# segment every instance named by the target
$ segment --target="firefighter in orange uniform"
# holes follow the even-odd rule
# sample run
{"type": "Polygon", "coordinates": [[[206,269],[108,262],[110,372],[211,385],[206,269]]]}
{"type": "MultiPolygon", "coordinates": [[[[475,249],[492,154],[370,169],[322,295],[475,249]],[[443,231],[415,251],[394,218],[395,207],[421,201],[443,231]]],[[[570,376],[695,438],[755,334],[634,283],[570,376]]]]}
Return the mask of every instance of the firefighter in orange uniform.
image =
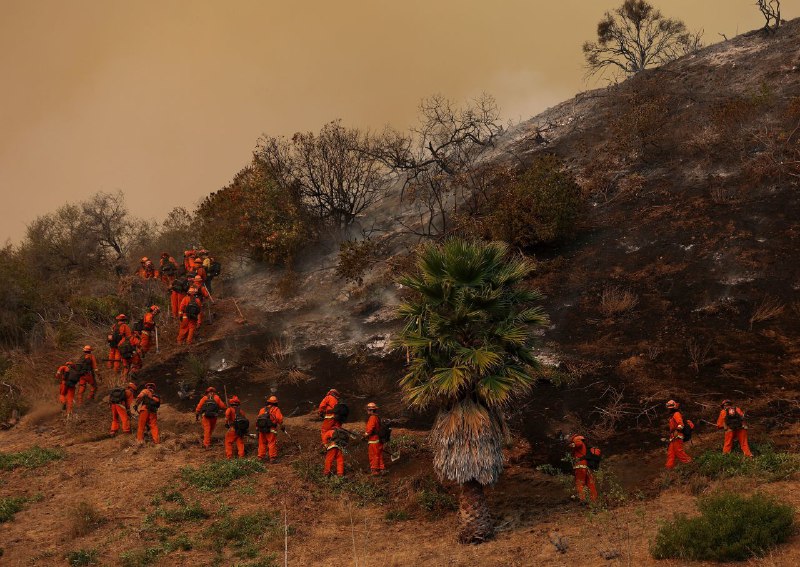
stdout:
{"type": "Polygon", "coordinates": [[[157,417],[157,413],[161,402],[160,397],[155,393],[156,387],[154,383],[147,383],[137,397],[133,408],[138,411],[138,417],[137,440],[140,444],[144,442],[145,430],[148,425],[155,445],[160,443],[160,438],[157,417]]]}
{"type": "Polygon", "coordinates": [[[200,277],[202,282],[206,282],[205,281],[207,277],[207,273],[203,265],[203,261],[199,258],[195,258],[192,263],[191,271],[195,273],[195,277],[200,277]]]}
{"type": "Polygon", "coordinates": [[[180,304],[186,296],[190,287],[191,287],[190,283],[184,276],[179,276],[173,279],[170,289],[170,298],[172,318],[179,319],[180,304]]]}
{"type": "Polygon", "coordinates": [[[669,422],[670,433],[667,460],[665,466],[668,470],[674,468],[676,460],[685,463],[689,463],[693,459],[684,451],[684,430],[691,425],[685,421],[679,409],[679,404],[673,400],[669,400],[666,404],[667,409],[672,413],[669,422]]]}
{"type": "Polygon", "coordinates": [[[370,402],[366,405],[368,416],[364,436],[368,442],[368,454],[371,472],[372,475],[381,475],[385,470],[383,455],[384,446],[380,439],[379,434],[381,427],[381,422],[378,413],[379,407],[374,402],[370,402]]]}
{"type": "Polygon", "coordinates": [[[264,460],[268,454],[270,462],[275,462],[278,456],[277,441],[278,428],[285,432],[284,419],[283,415],[277,404],[278,400],[276,396],[272,395],[267,398],[265,407],[260,409],[256,423],[258,431],[258,458],[264,460]]]}
{"type": "Polygon", "coordinates": [[[170,256],[168,252],[163,252],[160,259],[159,268],[160,279],[169,287],[172,283],[178,272],[178,265],[174,258],[170,256]]]}
{"type": "Polygon", "coordinates": [[[65,364],[67,370],[64,376],[64,402],[62,402],[62,409],[66,409],[66,417],[68,418],[72,416],[73,412],[74,401],[76,393],[76,389],[80,381],[82,372],[77,366],[77,365],[70,361],[65,364]]]}
{"type": "Polygon", "coordinates": [[[753,457],[748,441],[747,426],[744,420],[744,413],[742,409],[734,405],[732,401],[728,400],[724,400],[721,405],[721,410],[716,425],[720,429],[725,429],[725,433],[723,449],[723,453],[727,454],[732,451],[734,441],[738,442],[743,453],[747,457],[753,457]]]}
{"type": "Polygon", "coordinates": [[[336,475],[340,477],[344,476],[344,461],[343,452],[340,444],[340,440],[344,434],[341,431],[338,424],[331,429],[326,430],[322,435],[322,442],[326,449],[326,455],[324,469],[324,475],[329,477],[332,473],[333,464],[336,463],[336,475]]]}
{"type": "Polygon", "coordinates": [[[225,404],[217,394],[215,387],[208,387],[205,394],[200,400],[195,410],[196,416],[196,420],[202,420],[203,436],[203,445],[205,449],[209,449],[211,445],[213,432],[217,422],[218,415],[227,409],[225,404]]]}
{"type": "Polygon", "coordinates": [[[202,303],[197,297],[197,288],[190,288],[187,295],[182,301],[180,305],[179,312],[180,325],[177,340],[177,344],[192,344],[194,336],[198,326],[198,319],[202,311],[202,303]]]}
{"type": "Polygon", "coordinates": [[[573,461],[573,467],[575,478],[576,491],[581,502],[586,502],[586,490],[588,487],[589,495],[591,501],[596,501],[598,496],[592,471],[588,468],[587,456],[588,448],[585,443],[585,438],[580,435],[573,435],[570,440],[570,445],[573,461]]]}
{"type": "Polygon", "coordinates": [[[137,388],[136,384],[131,382],[125,387],[117,387],[112,389],[109,394],[109,400],[112,417],[110,432],[110,436],[115,436],[121,427],[123,433],[131,433],[130,414],[130,410],[135,401],[136,392],[137,388]]]}
{"type": "Polygon", "coordinates": [[[144,315],[142,321],[142,326],[141,339],[139,347],[142,355],[146,355],[149,351],[151,347],[151,336],[154,336],[156,325],[156,317],[160,312],[160,308],[156,305],[151,305],[148,311],[144,315]]]}
{"type": "Polygon", "coordinates": [[[89,345],[85,345],[80,360],[76,366],[83,369],[78,384],[78,405],[82,404],[83,400],[83,395],[88,383],[89,389],[89,394],[88,399],[90,400],[94,398],[97,388],[97,383],[98,379],[97,375],[98,365],[96,358],[92,353],[92,347],[89,345]]]}
{"type": "Polygon", "coordinates": [[[138,276],[144,279],[154,279],[158,277],[157,273],[153,264],[151,260],[147,257],[143,257],[140,262],[140,267],[137,271],[138,276]]]}
{"type": "Polygon", "coordinates": [[[123,339],[132,335],[132,329],[126,324],[127,318],[125,314],[119,314],[116,318],[116,323],[111,327],[111,332],[108,336],[109,351],[107,367],[115,372],[119,372],[121,365],[121,357],[119,349],[119,345],[123,339]]]}
{"type": "Polygon", "coordinates": [[[187,273],[192,271],[193,263],[195,256],[195,250],[185,250],[184,253],[184,267],[187,273]]]}
{"type": "MultiPolygon", "coordinates": [[[[67,377],[70,370],[74,365],[70,360],[63,365],[59,366],[56,373],[55,378],[60,383],[59,388],[59,402],[62,406],[62,411],[67,409],[66,403],[67,387],[67,377]]],[[[74,394],[74,387],[73,392],[74,394]]]]}
{"type": "Polygon", "coordinates": [[[238,457],[242,459],[245,455],[244,437],[248,434],[245,427],[240,428],[239,424],[247,421],[246,416],[240,407],[240,399],[236,396],[232,396],[229,401],[229,406],[225,413],[227,431],[225,437],[225,453],[227,459],[232,459],[234,455],[234,444],[236,445],[238,457]]]}
{"type": "Polygon", "coordinates": [[[336,427],[340,427],[342,425],[336,421],[333,412],[334,407],[339,403],[340,393],[335,389],[330,389],[318,406],[318,415],[324,419],[321,426],[322,442],[325,445],[325,433],[336,427]]]}

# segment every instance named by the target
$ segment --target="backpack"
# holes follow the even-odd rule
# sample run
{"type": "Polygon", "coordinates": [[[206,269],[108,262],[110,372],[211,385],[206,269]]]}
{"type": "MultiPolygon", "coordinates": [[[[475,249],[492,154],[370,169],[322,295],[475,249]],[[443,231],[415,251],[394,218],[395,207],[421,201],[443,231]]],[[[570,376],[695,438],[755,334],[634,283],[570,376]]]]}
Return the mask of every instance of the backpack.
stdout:
{"type": "Polygon", "coordinates": [[[110,403],[115,404],[120,404],[124,403],[126,398],[125,393],[125,388],[120,387],[116,387],[111,390],[109,394],[109,399],[110,403]]]}
{"type": "Polygon", "coordinates": [[[338,402],[334,407],[332,411],[334,418],[338,423],[342,424],[346,423],[349,416],[349,409],[347,405],[342,402],[338,402]]]}
{"type": "Polygon", "coordinates": [[[685,416],[683,416],[684,427],[682,431],[683,441],[687,442],[691,440],[695,426],[692,420],[685,416]]]}
{"type": "Polygon", "coordinates": [[[340,446],[343,446],[347,444],[349,440],[348,434],[341,429],[335,429],[331,439],[333,442],[340,446]]]}
{"type": "Polygon", "coordinates": [[[132,358],[135,352],[135,347],[131,342],[127,340],[118,347],[122,358],[127,360],[132,358]]]}
{"type": "Polygon", "coordinates": [[[238,408],[234,410],[235,412],[235,417],[233,423],[233,427],[234,431],[238,436],[243,437],[247,435],[249,428],[249,420],[241,414],[238,408]]]}
{"type": "Polygon", "coordinates": [[[743,428],[743,418],[736,410],[736,408],[731,408],[726,410],[725,421],[725,426],[732,430],[738,430],[743,428]]]}
{"type": "Polygon", "coordinates": [[[171,287],[172,291],[182,294],[186,294],[190,286],[188,280],[182,279],[176,279],[173,283],[171,287]]]}
{"type": "Polygon", "coordinates": [[[593,471],[599,470],[601,460],[602,460],[601,450],[596,447],[588,447],[584,459],[586,460],[588,468],[593,471]]]}
{"type": "Polygon", "coordinates": [[[144,324],[143,319],[140,319],[133,324],[132,329],[135,332],[141,333],[144,329],[144,324]]]}
{"type": "Polygon", "coordinates": [[[221,274],[221,265],[218,261],[214,261],[209,267],[207,275],[208,275],[209,279],[213,278],[221,274]]]}
{"type": "Polygon", "coordinates": [[[174,276],[176,272],[176,266],[169,261],[164,264],[162,264],[161,269],[161,273],[167,276],[174,276]]]}
{"type": "Polygon", "coordinates": [[[119,328],[121,323],[115,323],[112,328],[112,332],[109,336],[109,342],[112,346],[116,347],[122,339],[122,335],[119,328]]]}
{"type": "Polygon", "coordinates": [[[153,393],[153,397],[145,396],[143,399],[143,404],[149,413],[157,413],[160,406],[160,398],[153,393]]]}
{"type": "Polygon", "coordinates": [[[203,405],[201,409],[203,416],[210,418],[217,417],[218,415],[219,407],[216,402],[212,395],[203,405]]]}
{"type": "Polygon", "coordinates": [[[259,432],[265,433],[269,433],[276,425],[272,419],[271,414],[271,408],[265,408],[265,412],[257,417],[256,423],[256,427],[259,432]]]}
{"type": "Polygon", "coordinates": [[[378,439],[380,443],[385,444],[389,442],[391,438],[392,429],[390,425],[382,420],[379,420],[379,427],[377,433],[378,439]]]}
{"type": "Polygon", "coordinates": [[[189,320],[197,320],[200,314],[201,309],[196,300],[192,298],[188,303],[184,310],[184,314],[186,315],[189,320]]]}
{"type": "Polygon", "coordinates": [[[79,367],[79,365],[74,365],[70,367],[65,379],[66,386],[70,388],[74,388],[78,383],[83,373],[79,367]]]}

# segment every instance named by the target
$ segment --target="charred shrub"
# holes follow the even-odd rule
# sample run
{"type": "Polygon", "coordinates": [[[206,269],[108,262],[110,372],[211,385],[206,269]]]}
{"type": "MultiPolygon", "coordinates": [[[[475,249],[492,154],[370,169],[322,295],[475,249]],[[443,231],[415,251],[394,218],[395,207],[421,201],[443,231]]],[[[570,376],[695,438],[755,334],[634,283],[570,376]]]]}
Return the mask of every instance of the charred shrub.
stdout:
{"type": "Polygon", "coordinates": [[[514,181],[499,188],[493,195],[489,206],[491,211],[486,218],[485,225],[489,238],[505,241],[516,246],[527,247],[555,242],[572,234],[580,214],[583,203],[581,190],[571,173],[567,171],[559,158],[551,155],[545,155],[536,158],[532,166],[514,181]]]}
{"type": "Polygon", "coordinates": [[[364,273],[370,266],[374,262],[378,247],[374,241],[368,240],[356,241],[352,240],[341,242],[337,260],[336,273],[337,277],[341,278],[348,282],[353,282],[360,286],[363,284],[363,277],[364,273]]]}
{"type": "Polygon", "coordinates": [[[688,518],[683,513],[661,526],[650,553],[657,559],[675,558],[685,560],[704,560],[721,561],[742,560],[763,556],[776,545],[787,540],[794,530],[794,509],[789,505],[780,503],[769,497],[758,494],[748,497],[730,493],[718,493],[698,500],[700,517],[688,518]]]}

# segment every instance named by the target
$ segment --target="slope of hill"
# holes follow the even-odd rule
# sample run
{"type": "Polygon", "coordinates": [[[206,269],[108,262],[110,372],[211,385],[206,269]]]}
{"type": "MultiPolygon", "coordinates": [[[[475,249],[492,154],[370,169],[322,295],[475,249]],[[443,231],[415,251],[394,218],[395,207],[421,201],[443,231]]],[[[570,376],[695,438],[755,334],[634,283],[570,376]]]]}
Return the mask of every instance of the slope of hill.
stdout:
{"type": "MultiPolygon", "coordinates": [[[[751,413],[754,441],[796,451],[798,430],[800,267],[797,261],[800,165],[800,20],[794,20],[773,35],[746,34],[607,89],[585,93],[509,130],[496,146],[495,160],[526,164],[539,152],[557,153],[579,177],[589,204],[575,239],[533,252],[541,264],[532,284],[544,290],[553,325],[543,336],[543,358],[553,364],[547,373],[566,383],[557,387],[545,381],[513,410],[515,435],[506,475],[489,496],[501,530],[497,540],[478,547],[454,547],[453,487],[442,487],[432,478],[424,431],[429,417],[407,414],[392,384],[402,372],[403,356],[389,349],[397,291],[392,279],[415,240],[394,230],[361,283],[344,285],[334,274],[336,251],[311,250],[291,274],[263,272],[226,284],[215,324],[205,331],[204,342],[187,351],[169,345],[149,361],[142,378],[156,380],[168,402],[161,414],[164,444],[138,447],[128,438],[106,439],[107,407],[102,401],[83,408],[75,421],[63,422],[53,401],[42,402],[12,430],[0,433],[0,451],[20,451],[36,445],[62,450],[61,458],[37,468],[0,471],[0,498],[25,498],[13,520],[0,524],[4,565],[63,565],[68,551],[102,565],[187,564],[282,565],[286,521],[289,565],[304,565],[326,559],[362,565],[469,565],[652,564],[648,549],[660,521],[693,507],[697,495],[722,487],[751,492],[759,488],[799,506],[797,474],[766,485],[758,478],[718,480],[662,474],[663,401],[679,397],[693,417],[713,421],[721,398],[734,398],[751,413]],[[190,406],[193,394],[177,386],[199,378],[237,390],[248,413],[257,409],[266,390],[278,392],[293,438],[284,438],[285,461],[204,492],[187,467],[210,465],[222,455],[218,439],[213,453],[202,452],[190,406]],[[399,456],[388,477],[375,481],[365,476],[365,448],[352,447],[350,480],[340,484],[320,479],[317,424],[306,413],[331,385],[344,390],[356,410],[368,396],[405,421],[395,433],[399,456]],[[556,431],[586,430],[611,453],[602,490],[612,497],[602,510],[588,513],[570,502],[564,479],[536,470],[539,464],[559,465],[563,450],[556,431]],[[249,324],[237,324],[231,295],[239,298],[249,324]]],[[[395,193],[370,214],[372,226],[392,227],[392,218],[405,212],[395,193]]],[[[797,536],[760,565],[796,565],[800,554],[797,536]]],[[[717,449],[720,438],[706,427],[689,452],[717,449]]]]}

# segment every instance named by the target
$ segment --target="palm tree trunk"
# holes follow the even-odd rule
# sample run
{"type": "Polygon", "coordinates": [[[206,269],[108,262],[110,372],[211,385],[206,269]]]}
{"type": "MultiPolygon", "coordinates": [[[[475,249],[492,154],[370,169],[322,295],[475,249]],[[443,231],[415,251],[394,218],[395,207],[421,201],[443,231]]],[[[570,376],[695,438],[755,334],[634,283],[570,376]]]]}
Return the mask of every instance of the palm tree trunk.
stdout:
{"type": "Polygon", "coordinates": [[[494,535],[494,528],[483,489],[483,485],[473,480],[461,485],[460,504],[460,523],[459,542],[466,544],[478,544],[491,539],[494,535]]]}

